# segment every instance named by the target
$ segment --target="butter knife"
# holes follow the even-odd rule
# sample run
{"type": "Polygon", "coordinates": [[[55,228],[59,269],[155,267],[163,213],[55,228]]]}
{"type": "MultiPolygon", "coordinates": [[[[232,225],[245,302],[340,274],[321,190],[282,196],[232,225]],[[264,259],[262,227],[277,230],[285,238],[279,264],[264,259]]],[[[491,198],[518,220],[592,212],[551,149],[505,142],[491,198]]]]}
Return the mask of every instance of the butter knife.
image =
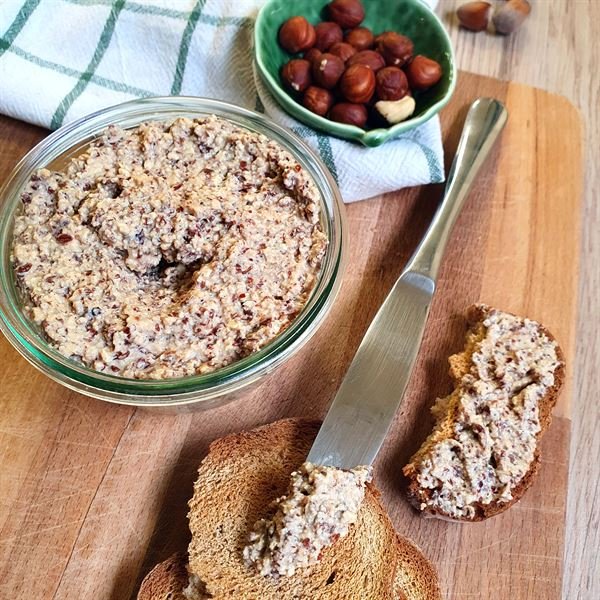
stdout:
{"type": "Polygon", "coordinates": [[[443,198],[425,235],[371,323],[333,401],[307,458],[310,463],[347,469],[362,465],[372,464],[384,440],[403,398],[419,349],[436,285],[436,280],[442,257],[454,224],[464,204],[473,181],[506,123],[508,111],[496,99],[480,98],[472,104],[467,115],[455,157],[449,174],[443,198]]]}

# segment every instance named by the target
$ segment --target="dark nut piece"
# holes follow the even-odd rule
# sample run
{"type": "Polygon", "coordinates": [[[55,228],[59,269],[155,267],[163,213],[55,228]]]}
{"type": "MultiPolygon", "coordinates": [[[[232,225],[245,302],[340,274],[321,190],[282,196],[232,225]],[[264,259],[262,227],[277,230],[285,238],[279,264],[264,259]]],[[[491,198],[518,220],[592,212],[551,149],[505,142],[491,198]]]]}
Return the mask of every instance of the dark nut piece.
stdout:
{"type": "Polygon", "coordinates": [[[374,36],[370,29],[363,27],[358,27],[347,32],[345,36],[344,41],[355,47],[359,51],[366,50],[372,48],[374,44],[374,36]]]}
{"type": "Polygon", "coordinates": [[[377,37],[376,42],[376,50],[381,53],[388,65],[401,67],[410,61],[412,57],[414,48],[413,42],[407,37],[395,32],[386,32],[377,37]]]}
{"type": "Polygon", "coordinates": [[[325,89],[314,86],[311,86],[305,91],[302,102],[303,106],[312,112],[323,117],[327,114],[334,102],[334,98],[331,92],[325,89]]]}
{"type": "Polygon", "coordinates": [[[406,73],[410,87],[414,90],[423,91],[438,83],[442,76],[442,69],[439,63],[422,55],[417,55],[406,69],[406,73]]]}
{"type": "Polygon", "coordinates": [[[337,83],[345,69],[344,61],[336,55],[328,53],[323,53],[321,57],[312,63],[312,76],[315,83],[319,86],[326,89],[332,89],[337,83]]]}
{"type": "Polygon", "coordinates": [[[487,29],[492,11],[492,6],[488,2],[480,1],[471,1],[460,6],[457,10],[457,16],[461,25],[465,28],[469,30],[478,32],[487,29]]]}
{"type": "Polygon", "coordinates": [[[355,55],[357,51],[354,47],[347,43],[343,42],[337,42],[332,45],[329,51],[330,53],[335,55],[342,59],[345,62],[350,58],[355,55]]]}
{"type": "Polygon", "coordinates": [[[374,73],[385,66],[385,60],[378,52],[371,50],[365,50],[360,52],[359,52],[349,59],[347,63],[348,66],[357,65],[363,65],[369,67],[374,73]]]}
{"type": "Polygon", "coordinates": [[[363,104],[347,103],[338,103],[332,107],[329,116],[331,120],[338,122],[357,126],[363,128],[367,122],[368,114],[367,110],[363,104]]]}
{"type": "Polygon", "coordinates": [[[304,92],[311,84],[311,66],[310,62],[304,59],[294,59],[285,64],[282,68],[281,75],[286,87],[291,90],[297,92],[304,92]]]}
{"type": "Polygon", "coordinates": [[[311,64],[322,55],[322,52],[316,48],[313,47],[306,52],[304,54],[304,59],[310,62],[311,64]]]}
{"type": "Polygon", "coordinates": [[[316,38],[315,28],[302,16],[296,16],[287,20],[282,26],[279,31],[279,43],[284,49],[291,53],[295,53],[309,49],[314,45],[316,38]]]}
{"type": "Polygon", "coordinates": [[[389,66],[378,71],[376,75],[376,89],[378,99],[386,101],[399,100],[407,94],[408,90],[408,83],[406,75],[400,68],[389,66]]]}
{"type": "Polygon", "coordinates": [[[342,30],[338,24],[333,22],[321,22],[315,26],[316,41],[315,41],[314,46],[323,52],[327,51],[331,46],[337,42],[343,41],[343,34],[342,30]]]}
{"type": "Polygon", "coordinates": [[[373,96],[375,89],[376,82],[374,72],[367,66],[360,64],[356,64],[347,68],[340,80],[340,91],[344,98],[350,102],[355,103],[367,103],[373,96]]]}
{"type": "Polygon", "coordinates": [[[338,24],[344,29],[352,28],[357,26],[364,20],[365,14],[364,8],[359,0],[333,0],[328,6],[328,14],[330,19],[338,24]]]}

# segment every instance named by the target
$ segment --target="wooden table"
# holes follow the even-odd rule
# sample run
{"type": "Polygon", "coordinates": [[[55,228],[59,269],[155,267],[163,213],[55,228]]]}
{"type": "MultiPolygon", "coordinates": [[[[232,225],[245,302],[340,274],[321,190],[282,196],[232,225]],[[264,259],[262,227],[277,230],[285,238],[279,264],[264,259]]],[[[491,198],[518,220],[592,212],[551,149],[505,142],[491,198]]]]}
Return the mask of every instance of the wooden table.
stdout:
{"type": "Polygon", "coordinates": [[[600,382],[598,359],[600,352],[600,147],[600,78],[598,74],[600,59],[600,2],[596,0],[530,0],[534,10],[523,28],[515,35],[505,38],[480,33],[475,34],[458,28],[453,10],[466,0],[445,0],[439,4],[438,11],[451,33],[459,67],[464,70],[525,83],[564,95],[580,109],[585,121],[586,172],[580,271],[578,338],[572,413],[571,459],[563,592],[563,598],[570,600],[588,600],[600,598],[600,496],[600,404],[597,399],[600,382]]]}

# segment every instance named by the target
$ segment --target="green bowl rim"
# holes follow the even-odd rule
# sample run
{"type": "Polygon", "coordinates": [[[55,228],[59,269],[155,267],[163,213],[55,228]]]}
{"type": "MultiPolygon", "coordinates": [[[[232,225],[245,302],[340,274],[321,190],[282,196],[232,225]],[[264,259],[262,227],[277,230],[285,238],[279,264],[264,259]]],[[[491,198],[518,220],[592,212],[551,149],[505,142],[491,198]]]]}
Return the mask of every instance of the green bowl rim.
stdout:
{"type": "Polygon", "coordinates": [[[284,90],[279,82],[271,74],[264,64],[258,41],[260,30],[268,8],[280,0],[267,0],[258,13],[255,24],[253,37],[254,45],[254,56],[260,75],[270,91],[275,97],[279,105],[287,114],[291,114],[286,105],[287,102],[293,103],[295,110],[306,119],[299,118],[306,125],[313,127],[312,120],[318,124],[321,131],[347,139],[357,140],[367,146],[375,146],[395,138],[402,133],[421,125],[437,114],[449,101],[455,90],[457,78],[457,72],[454,51],[449,34],[440,19],[424,0],[405,0],[426,9],[436,27],[445,41],[449,51],[450,71],[448,77],[448,88],[443,97],[431,106],[423,113],[417,117],[406,120],[387,128],[380,128],[369,130],[365,130],[356,126],[337,123],[309,111],[284,90]]]}

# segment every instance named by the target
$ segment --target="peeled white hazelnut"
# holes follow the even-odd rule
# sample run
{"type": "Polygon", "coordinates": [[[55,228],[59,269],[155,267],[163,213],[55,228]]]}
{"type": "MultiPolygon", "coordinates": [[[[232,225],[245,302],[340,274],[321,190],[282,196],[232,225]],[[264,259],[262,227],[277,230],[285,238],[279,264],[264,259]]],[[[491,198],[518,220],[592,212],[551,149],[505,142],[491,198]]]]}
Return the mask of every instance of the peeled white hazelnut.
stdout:
{"type": "Polygon", "coordinates": [[[401,99],[394,101],[378,101],[375,105],[376,110],[385,118],[388,123],[393,124],[399,123],[407,119],[414,113],[416,106],[415,100],[410,96],[406,96],[401,99]]]}

